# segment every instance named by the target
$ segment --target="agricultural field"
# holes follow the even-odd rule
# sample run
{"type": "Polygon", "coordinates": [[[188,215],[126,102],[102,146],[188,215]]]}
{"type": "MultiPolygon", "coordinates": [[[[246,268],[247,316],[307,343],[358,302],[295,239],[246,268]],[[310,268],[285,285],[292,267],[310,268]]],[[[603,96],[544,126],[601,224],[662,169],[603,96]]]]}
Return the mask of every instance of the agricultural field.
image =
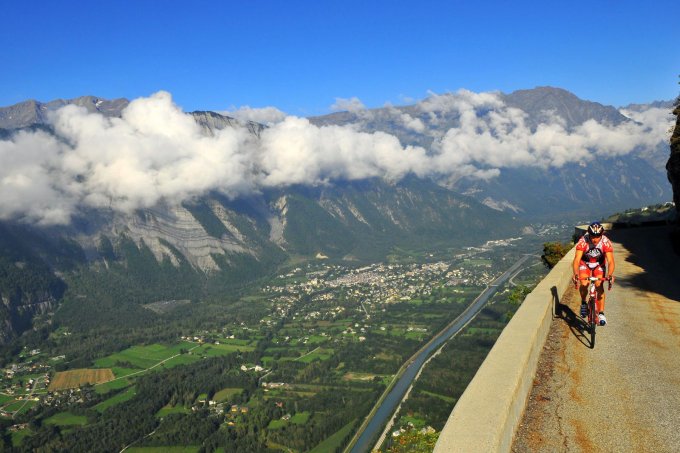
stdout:
{"type": "MultiPolygon", "coordinates": [[[[211,344],[201,344],[184,341],[170,345],[155,344],[143,346],[134,346],[124,350],[96,360],[94,366],[112,369],[116,377],[121,377],[159,366],[167,368],[196,362],[205,357],[211,357],[225,355],[237,351],[252,351],[256,347],[243,344],[244,340],[234,340],[226,339],[230,343],[211,344]]],[[[246,339],[245,343],[250,343],[246,339]]]]}
{"type": "Polygon", "coordinates": [[[219,341],[220,344],[240,346],[245,347],[249,347],[253,349],[241,349],[244,351],[249,350],[253,350],[257,345],[257,341],[246,339],[224,338],[217,338],[216,341],[219,341]]]}
{"type": "Polygon", "coordinates": [[[191,354],[209,357],[214,356],[223,355],[238,351],[247,352],[253,351],[256,347],[244,345],[230,344],[225,344],[222,343],[218,344],[204,344],[193,350],[191,354]]]}
{"type": "Polygon", "coordinates": [[[16,414],[24,413],[37,404],[37,402],[32,400],[18,400],[2,408],[6,411],[10,413],[18,413],[16,414]]]}
{"type": "Polygon", "coordinates": [[[267,429],[272,430],[276,430],[284,428],[290,424],[301,425],[305,425],[311,417],[311,413],[307,411],[296,413],[288,419],[276,419],[271,421],[267,427],[267,429]]]}
{"type": "Polygon", "coordinates": [[[283,428],[288,425],[288,421],[281,419],[275,419],[277,420],[272,420],[267,427],[267,429],[272,430],[282,429],[283,428]]]}
{"type": "Polygon", "coordinates": [[[166,405],[157,412],[155,416],[158,418],[164,417],[170,414],[175,414],[180,413],[184,414],[192,412],[189,409],[180,405],[174,406],[166,405]]]}
{"type": "Polygon", "coordinates": [[[98,412],[104,412],[108,408],[114,405],[127,401],[136,395],[136,390],[134,386],[127,390],[116,395],[96,405],[95,408],[98,412]]]}
{"type": "Polygon", "coordinates": [[[78,369],[61,372],[57,372],[49,387],[50,391],[80,387],[85,384],[96,384],[106,382],[114,379],[115,377],[111,369],[109,368],[105,368],[101,369],[78,369]]]}
{"type": "Polygon", "coordinates": [[[83,425],[87,424],[87,417],[75,415],[69,412],[61,412],[50,417],[44,420],[44,423],[52,425],[60,426],[83,425]]]}
{"type": "Polygon", "coordinates": [[[105,394],[111,391],[121,389],[129,386],[131,383],[128,379],[124,379],[116,378],[116,379],[103,383],[95,385],[95,391],[100,394],[105,394]]]}
{"type": "Polygon", "coordinates": [[[136,368],[127,368],[123,367],[115,366],[110,368],[114,374],[116,378],[121,378],[123,377],[132,375],[140,372],[140,370],[136,368]]]}
{"type": "MultiPolygon", "coordinates": [[[[377,376],[383,379],[385,376],[375,374],[371,373],[353,372],[348,372],[341,378],[346,381],[351,381],[368,382],[373,380],[377,376]]],[[[391,378],[393,376],[387,376],[387,377],[391,378]]]]}
{"type": "Polygon", "coordinates": [[[302,412],[300,412],[295,414],[291,417],[290,422],[293,424],[301,425],[305,425],[309,419],[310,417],[310,412],[306,411],[302,412]]]}
{"type": "Polygon", "coordinates": [[[226,388],[214,393],[213,400],[217,402],[222,402],[227,401],[231,397],[239,394],[244,390],[241,388],[226,388]]]}
{"type": "Polygon", "coordinates": [[[171,368],[180,365],[184,365],[194,363],[202,359],[201,355],[194,354],[190,352],[190,353],[178,355],[171,358],[165,360],[160,366],[166,368],[171,368]]]}
{"type": "Polygon", "coordinates": [[[264,366],[267,367],[271,366],[271,364],[275,362],[275,361],[274,357],[270,356],[262,356],[260,359],[264,366]]]}
{"type": "Polygon", "coordinates": [[[318,348],[303,356],[302,356],[295,360],[305,363],[310,363],[317,360],[326,360],[330,358],[334,353],[333,349],[326,349],[318,348]]]}
{"type": "Polygon", "coordinates": [[[197,345],[190,342],[181,342],[173,345],[154,344],[143,346],[134,346],[95,361],[95,366],[103,368],[112,368],[117,366],[127,368],[135,367],[142,370],[150,368],[184,351],[188,351],[197,345]]]}

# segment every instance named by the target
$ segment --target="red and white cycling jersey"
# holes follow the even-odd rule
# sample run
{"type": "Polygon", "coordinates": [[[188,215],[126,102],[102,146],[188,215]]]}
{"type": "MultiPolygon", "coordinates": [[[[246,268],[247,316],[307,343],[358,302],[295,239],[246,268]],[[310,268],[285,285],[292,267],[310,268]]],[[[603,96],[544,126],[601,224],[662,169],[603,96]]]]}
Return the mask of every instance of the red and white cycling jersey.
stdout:
{"type": "Polygon", "coordinates": [[[584,251],[581,259],[591,270],[605,263],[605,254],[613,251],[613,247],[611,241],[604,234],[596,246],[590,239],[588,234],[586,234],[580,238],[576,246],[576,251],[584,251]]]}

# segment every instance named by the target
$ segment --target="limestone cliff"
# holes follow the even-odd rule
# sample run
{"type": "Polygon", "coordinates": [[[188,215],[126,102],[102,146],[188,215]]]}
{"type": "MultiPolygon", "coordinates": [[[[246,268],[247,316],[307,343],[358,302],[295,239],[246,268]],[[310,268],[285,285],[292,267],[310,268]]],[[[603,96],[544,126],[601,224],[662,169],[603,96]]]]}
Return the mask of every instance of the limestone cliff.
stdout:
{"type": "Polygon", "coordinates": [[[234,230],[228,219],[229,211],[213,202],[211,208],[219,213],[219,219],[225,227],[229,233],[223,234],[218,238],[211,236],[194,216],[182,206],[172,206],[160,205],[155,208],[141,211],[135,216],[118,215],[110,227],[109,233],[113,238],[123,235],[131,238],[139,244],[144,243],[152,252],[159,262],[166,256],[176,266],[177,258],[171,250],[164,244],[170,244],[178,251],[196,268],[206,272],[214,271],[219,269],[213,258],[214,254],[221,255],[232,253],[256,255],[256,251],[248,246],[247,241],[238,230],[234,230]]]}
{"type": "Polygon", "coordinates": [[[19,289],[10,293],[4,292],[0,294],[0,345],[6,344],[31,326],[34,317],[51,311],[56,307],[57,299],[61,297],[62,288],[56,294],[52,291],[46,289],[28,293],[22,291],[19,289]]]}

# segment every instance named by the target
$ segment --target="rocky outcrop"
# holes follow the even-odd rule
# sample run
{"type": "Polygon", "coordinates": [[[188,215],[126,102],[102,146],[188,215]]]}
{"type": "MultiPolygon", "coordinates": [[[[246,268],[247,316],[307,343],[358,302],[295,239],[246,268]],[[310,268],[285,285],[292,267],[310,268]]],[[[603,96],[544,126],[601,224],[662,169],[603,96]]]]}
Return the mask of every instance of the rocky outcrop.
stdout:
{"type": "Polygon", "coordinates": [[[141,211],[135,216],[117,216],[108,233],[113,239],[122,235],[131,238],[139,245],[143,242],[145,246],[149,248],[159,262],[165,257],[169,258],[172,263],[177,266],[179,257],[175,256],[175,252],[165,244],[171,245],[196,268],[206,272],[217,271],[219,267],[212,256],[234,253],[251,255],[255,253],[246,243],[246,239],[230,224],[226,220],[228,215],[226,209],[222,208],[217,215],[231,234],[224,234],[220,239],[210,236],[192,214],[181,206],[160,205],[155,208],[141,211]]]}
{"type": "Polygon", "coordinates": [[[46,313],[52,310],[56,307],[57,299],[56,295],[46,291],[41,291],[29,294],[24,293],[19,290],[11,294],[0,294],[0,318],[2,321],[0,324],[0,346],[7,343],[31,327],[32,321],[35,316],[46,313]]]}
{"type": "Polygon", "coordinates": [[[673,189],[673,199],[677,211],[680,216],[680,96],[676,103],[676,107],[673,113],[676,114],[677,122],[670,140],[670,156],[666,165],[667,175],[673,189]]]}
{"type": "Polygon", "coordinates": [[[196,122],[202,127],[204,133],[209,136],[214,136],[216,131],[224,129],[228,127],[238,128],[241,127],[245,128],[253,135],[259,138],[261,132],[265,127],[264,125],[250,121],[242,121],[210,111],[194,111],[191,114],[196,122]]]}

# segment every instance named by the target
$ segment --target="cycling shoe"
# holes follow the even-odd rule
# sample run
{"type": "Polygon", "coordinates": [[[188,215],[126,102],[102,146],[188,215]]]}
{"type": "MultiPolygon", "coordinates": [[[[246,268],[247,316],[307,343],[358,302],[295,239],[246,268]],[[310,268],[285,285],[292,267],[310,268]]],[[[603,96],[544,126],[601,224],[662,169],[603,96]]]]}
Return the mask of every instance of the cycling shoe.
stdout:
{"type": "Polygon", "coordinates": [[[606,318],[603,312],[600,312],[598,316],[600,326],[604,326],[608,323],[607,322],[606,318]]]}

